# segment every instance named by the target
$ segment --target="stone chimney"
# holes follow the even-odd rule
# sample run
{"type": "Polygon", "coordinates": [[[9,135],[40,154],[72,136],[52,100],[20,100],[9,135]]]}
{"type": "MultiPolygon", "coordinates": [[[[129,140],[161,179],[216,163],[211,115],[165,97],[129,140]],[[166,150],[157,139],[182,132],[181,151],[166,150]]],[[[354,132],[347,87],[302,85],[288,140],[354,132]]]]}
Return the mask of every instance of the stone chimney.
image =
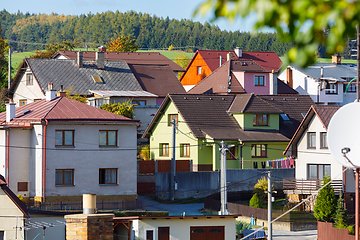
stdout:
{"type": "Polygon", "coordinates": [[[10,122],[15,116],[15,105],[16,105],[11,99],[10,101],[7,105],[6,103],[6,122],[10,122]]]}
{"type": "Polygon", "coordinates": [[[79,51],[78,53],[77,51],[77,63],[80,68],[83,67],[83,52],[79,51]]]}
{"type": "Polygon", "coordinates": [[[97,67],[97,68],[102,69],[104,69],[105,68],[104,63],[104,52],[99,52],[101,51],[97,52],[96,51],[96,56],[95,60],[97,67]]]}
{"type": "Polygon", "coordinates": [[[269,75],[269,94],[272,95],[277,95],[277,73],[273,72],[275,71],[273,69],[272,71],[269,75]]]}
{"type": "Polygon", "coordinates": [[[104,46],[100,46],[99,48],[98,46],[98,51],[101,52],[106,52],[106,49],[108,49],[104,46]]]}
{"type": "Polygon", "coordinates": [[[233,55],[230,51],[228,54],[227,52],[227,61],[232,60],[233,59],[233,55]]]}
{"type": "Polygon", "coordinates": [[[234,50],[234,51],[238,58],[242,58],[242,48],[238,47],[237,46],[234,50]]]}
{"type": "Polygon", "coordinates": [[[66,93],[63,89],[63,85],[60,86],[60,91],[56,93],[56,96],[59,97],[66,97],[66,93]]]}
{"type": "Polygon", "coordinates": [[[332,56],[332,63],[334,64],[341,65],[341,56],[338,54],[336,54],[332,56]]]}
{"type": "Polygon", "coordinates": [[[48,83],[48,90],[46,90],[46,100],[49,101],[50,101],[56,98],[56,92],[57,91],[53,90],[53,83],[48,83]]]}

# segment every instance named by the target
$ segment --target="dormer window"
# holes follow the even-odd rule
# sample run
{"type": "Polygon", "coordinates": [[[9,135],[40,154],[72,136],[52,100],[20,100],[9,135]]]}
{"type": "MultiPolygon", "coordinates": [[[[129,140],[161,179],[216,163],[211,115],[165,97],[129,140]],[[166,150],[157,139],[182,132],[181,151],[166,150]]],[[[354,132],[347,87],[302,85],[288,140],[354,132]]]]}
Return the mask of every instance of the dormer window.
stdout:
{"type": "Polygon", "coordinates": [[[286,122],[289,122],[290,120],[287,114],[283,113],[285,114],[280,114],[281,118],[286,122]]]}
{"type": "Polygon", "coordinates": [[[253,126],[268,126],[268,115],[266,114],[253,114],[253,126]]]}
{"type": "Polygon", "coordinates": [[[33,77],[32,73],[26,73],[26,85],[33,85],[33,77]]]}

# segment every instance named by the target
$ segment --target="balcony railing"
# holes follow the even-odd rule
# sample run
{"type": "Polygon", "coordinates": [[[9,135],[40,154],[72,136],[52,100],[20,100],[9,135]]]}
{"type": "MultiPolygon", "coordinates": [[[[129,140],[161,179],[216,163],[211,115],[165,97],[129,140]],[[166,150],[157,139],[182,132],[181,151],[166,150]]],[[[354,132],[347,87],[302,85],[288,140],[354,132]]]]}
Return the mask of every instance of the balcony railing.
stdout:
{"type": "MultiPolygon", "coordinates": [[[[321,186],[323,182],[323,180],[317,179],[303,180],[305,179],[284,179],[283,184],[283,189],[286,190],[293,190],[297,192],[304,193],[309,193],[317,191],[321,186]]],[[[331,184],[335,192],[338,193],[341,191],[343,192],[343,184],[342,180],[332,180],[331,184]]]]}

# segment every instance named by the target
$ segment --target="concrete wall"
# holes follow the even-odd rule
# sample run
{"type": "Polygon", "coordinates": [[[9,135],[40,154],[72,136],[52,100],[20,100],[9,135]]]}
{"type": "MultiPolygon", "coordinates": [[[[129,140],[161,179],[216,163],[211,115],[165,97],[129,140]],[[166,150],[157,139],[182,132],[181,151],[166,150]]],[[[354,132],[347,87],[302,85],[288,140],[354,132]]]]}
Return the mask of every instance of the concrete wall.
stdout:
{"type": "Polygon", "coordinates": [[[161,218],[154,219],[150,219],[134,220],[133,229],[136,239],[142,240],[146,240],[145,235],[146,230],[154,230],[155,234],[155,238],[153,239],[158,239],[158,227],[169,227],[170,231],[171,240],[190,240],[190,227],[199,226],[224,226],[225,240],[235,240],[236,235],[235,230],[235,225],[236,223],[235,218],[229,217],[224,218],[216,217],[210,217],[208,218],[196,218],[198,219],[190,218],[183,218],[160,219],[161,218]]]}
{"type": "MultiPolygon", "coordinates": [[[[193,197],[198,198],[208,196],[218,191],[220,186],[220,172],[216,171],[211,172],[182,172],[176,173],[177,190],[175,192],[175,198],[186,198],[193,197]]],[[[295,178],[295,169],[259,169],[255,170],[251,169],[241,169],[237,170],[227,170],[228,191],[241,191],[252,190],[258,179],[262,178],[270,170],[274,179],[275,184],[274,185],[275,188],[282,188],[282,178],[295,178]],[[261,174],[262,171],[265,174],[261,174]]],[[[155,172],[155,188],[157,196],[164,199],[168,198],[170,175],[170,173],[163,173],[155,172]]]]}

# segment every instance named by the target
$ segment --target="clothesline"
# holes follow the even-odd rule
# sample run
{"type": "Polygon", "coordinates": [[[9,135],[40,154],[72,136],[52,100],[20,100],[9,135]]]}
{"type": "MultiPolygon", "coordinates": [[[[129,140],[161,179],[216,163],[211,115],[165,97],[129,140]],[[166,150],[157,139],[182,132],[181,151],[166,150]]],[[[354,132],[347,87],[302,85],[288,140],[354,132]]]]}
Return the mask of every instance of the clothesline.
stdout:
{"type": "Polygon", "coordinates": [[[274,160],[270,160],[266,161],[267,163],[267,165],[265,166],[272,168],[294,168],[295,166],[295,162],[293,158],[291,157],[287,157],[283,158],[274,160]]]}

